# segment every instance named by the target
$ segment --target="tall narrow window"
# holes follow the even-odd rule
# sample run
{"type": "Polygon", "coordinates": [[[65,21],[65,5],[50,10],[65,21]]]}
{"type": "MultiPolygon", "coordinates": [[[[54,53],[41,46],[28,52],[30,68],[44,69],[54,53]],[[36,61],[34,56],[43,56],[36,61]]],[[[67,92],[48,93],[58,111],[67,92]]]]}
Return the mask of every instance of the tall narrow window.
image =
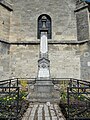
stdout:
{"type": "Polygon", "coordinates": [[[45,26],[47,30],[47,38],[50,39],[52,38],[52,28],[51,17],[45,14],[43,14],[39,16],[38,21],[38,32],[37,30],[38,39],[40,39],[41,34],[41,30],[43,27],[42,21],[45,20],[45,26]]]}

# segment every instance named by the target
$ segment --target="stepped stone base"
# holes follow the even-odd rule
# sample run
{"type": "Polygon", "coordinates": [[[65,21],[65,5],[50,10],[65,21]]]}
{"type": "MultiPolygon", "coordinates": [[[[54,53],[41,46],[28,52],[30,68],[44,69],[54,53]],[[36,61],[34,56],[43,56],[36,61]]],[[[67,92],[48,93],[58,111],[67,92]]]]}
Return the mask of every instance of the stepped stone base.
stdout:
{"type": "Polygon", "coordinates": [[[54,85],[51,80],[47,79],[42,79],[44,80],[37,80],[34,86],[34,91],[31,93],[30,94],[28,98],[29,98],[29,101],[36,102],[49,102],[54,103],[52,102],[56,103],[54,102],[60,102],[60,99],[59,92],[54,89],[54,85]]]}
{"type": "MultiPolygon", "coordinates": [[[[51,95],[48,94],[46,95],[46,93],[45,94],[44,93],[41,94],[41,93],[37,94],[34,93],[29,95],[29,99],[28,99],[30,102],[39,102],[42,103],[43,102],[44,103],[44,102],[50,102],[50,103],[60,103],[60,99],[59,99],[59,96],[51,95]],[[45,96],[44,95],[45,95],[45,96]],[[44,96],[44,97],[43,97],[44,96]]],[[[55,93],[56,94],[56,93],[55,93]]]]}

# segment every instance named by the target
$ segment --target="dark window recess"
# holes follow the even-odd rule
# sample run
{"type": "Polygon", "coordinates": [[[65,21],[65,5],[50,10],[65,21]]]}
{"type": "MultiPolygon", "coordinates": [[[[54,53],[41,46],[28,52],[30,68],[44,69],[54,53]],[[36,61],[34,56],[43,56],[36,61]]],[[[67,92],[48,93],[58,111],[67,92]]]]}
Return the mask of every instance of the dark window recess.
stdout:
{"type": "Polygon", "coordinates": [[[42,31],[43,27],[42,19],[45,18],[45,23],[47,31],[47,35],[48,39],[51,39],[52,37],[52,25],[50,16],[49,16],[45,14],[41,15],[40,15],[38,19],[38,30],[37,35],[39,40],[41,35],[41,29],[42,31]]]}

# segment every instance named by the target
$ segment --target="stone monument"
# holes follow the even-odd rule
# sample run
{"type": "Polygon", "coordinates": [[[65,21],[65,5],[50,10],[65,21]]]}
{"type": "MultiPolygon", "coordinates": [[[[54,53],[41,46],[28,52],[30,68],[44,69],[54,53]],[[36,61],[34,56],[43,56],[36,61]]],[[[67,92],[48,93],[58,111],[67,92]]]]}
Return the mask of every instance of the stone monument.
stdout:
{"type": "Polygon", "coordinates": [[[40,53],[38,63],[38,72],[35,85],[34,86],[34,91],[31,96],[31,98],[34,100],[32,101],[47,102],[49,101],[50,102],[55,102],[57,98],[60,98],[56,96],[59,96],[57,95],[55,96],[54,84],[52,82],[50,75],[50,61],[48,57],[48,40],[47,36],[48,30],[46,26],[46,17],[43,16],[42,21],[42,27],[40,35],[41,36],[40,39],[40,53]]]}

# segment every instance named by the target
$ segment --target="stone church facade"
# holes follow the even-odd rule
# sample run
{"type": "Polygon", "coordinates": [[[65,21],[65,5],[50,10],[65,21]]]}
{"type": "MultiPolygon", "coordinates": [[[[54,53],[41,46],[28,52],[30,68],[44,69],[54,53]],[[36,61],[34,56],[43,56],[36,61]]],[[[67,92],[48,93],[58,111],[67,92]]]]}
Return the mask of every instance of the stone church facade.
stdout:
{"type": "Polygon", "coordinates": [[[89,13],[90,7],[89,3],[83,2],[81,1],[83,0],[0,0],[0,78],[3,79],[11,78],[15,77],[30,78],[37,77],[38,65],[39,52],[40,38],[40,31],[39,33],[40,28],[39,23],[41,19],[41,17],[46,16],[47,18],[48,24],[48,29],[51,31],[48,33],[49,53],[50,67],[50,71],[51,77],[56,78],[71,78],[86,79],[90,79],[90,44],[89,40],[90,34],[90,17],[89,13]]]}

